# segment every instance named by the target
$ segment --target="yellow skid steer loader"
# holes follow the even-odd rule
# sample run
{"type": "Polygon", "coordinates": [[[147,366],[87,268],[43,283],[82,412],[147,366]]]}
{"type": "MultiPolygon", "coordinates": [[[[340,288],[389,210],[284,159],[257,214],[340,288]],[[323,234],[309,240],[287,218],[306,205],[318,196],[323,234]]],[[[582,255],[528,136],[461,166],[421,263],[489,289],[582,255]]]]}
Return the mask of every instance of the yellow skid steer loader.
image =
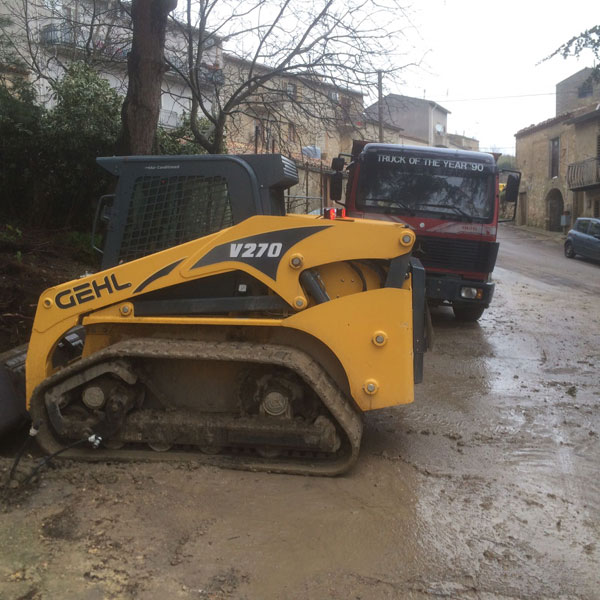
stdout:
{"type": "Polygon", "coordinates": [[[344,218],[333,209],[320,216],[285,214],[285,191],[298,181],[294,163],[279,155],[101,158],[99,164],[119,177],[115,194],[101,198],[94,229],[105,223],[102,271],[46,290],[40,297],[26,360],[26,402],[32,421],[42,424],[37,438],[45,452],[86,459],[187,458],[221,466],[297,474],[334,475],[347,471],[357,459],[361,440],[362,412],[412,402],[414,383],[421,381],[424,340],[424,271],[410,255],[415,233],[401,224],[344,218]]]}

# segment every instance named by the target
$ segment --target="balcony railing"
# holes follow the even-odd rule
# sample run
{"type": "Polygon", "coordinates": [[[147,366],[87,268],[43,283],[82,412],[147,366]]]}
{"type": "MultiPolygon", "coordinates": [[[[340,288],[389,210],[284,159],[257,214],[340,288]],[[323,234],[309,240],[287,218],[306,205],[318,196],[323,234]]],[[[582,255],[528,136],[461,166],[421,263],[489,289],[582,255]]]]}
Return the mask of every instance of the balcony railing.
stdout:
{"type": "Polygon", "coordinates": [[[51,45],[64,45],[71,46],[76,45],[76,41],[75,28],[65,23],[58,25],[49,25],[44,27],[40,32],[40,40],[42,44],[51,45]]]}
{"type": "Polygon", "coordinates": [[[567,182],[569,190],[582,190],[600,187],[600,157],[596,157],[568,165],[567,174],[567,182]]]}
{"type": "Polygon", "coordinates": [[[175,111],[160,109],[159,120],[160,125],[167,129],[172,129],[177,127],[182,124],[183,119],[181,115],[175,111]]]}
{"type": "Polygon", "coordinates": [[[65,21],[58,24],[51,24],[44,27],[40,32],[40,42],[45,45],[50,46],[59,46],[74,49],[87,49],[91,43],[90,49],[110,59],[119,61],[127,59],[127,55],[131,48],[131,43],[124,40],[122,41],[99,39],[95,39],[89,40],[88,31],[71,23],[65,21]]]}

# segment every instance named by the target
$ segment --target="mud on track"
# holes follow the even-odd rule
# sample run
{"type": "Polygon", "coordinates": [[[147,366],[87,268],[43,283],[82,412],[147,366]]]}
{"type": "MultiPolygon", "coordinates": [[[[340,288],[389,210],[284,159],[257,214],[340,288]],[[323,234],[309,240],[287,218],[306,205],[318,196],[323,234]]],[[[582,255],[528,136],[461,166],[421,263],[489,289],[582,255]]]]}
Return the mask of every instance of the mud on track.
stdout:
{"type": "MultiPolygon", "coordinates": [[[[0,514],[0,599],[196,598],[203,599],[366,599],[425,598],[590,600],[600,598],[600,391],[598,381],[600,318],[600,266],[577,264],[570,276],[560,248],[509,230],[502,241],[495,302],[477,325],[456,325],[447,309],[435,312],[436,347],[426,358],[426,382],[418,388],[415,404],[368,414],[359,463],[347,477],[331,479],[227,471],[181,463],[95,465],[59,462],[26,491],[12,490],[0,514]],[[572,283],[581,269],[590,274],[581,290],[572,283]],[[526,270],[528,254],[549,256],[526,270]],[[521,258],[518,271],[512,254],[521,258]]],[[[0,476],[5,477],[12,461],[3,457],[0,476]]],[[[32,457],[21,465],[24,473],[36,462],[32,457]]]]}

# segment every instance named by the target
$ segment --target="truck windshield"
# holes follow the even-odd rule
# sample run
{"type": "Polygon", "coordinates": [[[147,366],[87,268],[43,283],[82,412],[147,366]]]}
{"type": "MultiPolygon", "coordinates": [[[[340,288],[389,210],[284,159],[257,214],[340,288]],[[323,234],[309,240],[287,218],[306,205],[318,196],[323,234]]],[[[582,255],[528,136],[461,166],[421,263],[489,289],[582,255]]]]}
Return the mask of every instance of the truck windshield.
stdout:
{"type": "Polygon", "coordinates": [[[397,155],[366,154],[362,160],[355,207],[360,211],[433,217],[474,222],[488,222],[493,218],[495,197],[494,190],[495,172],[491,165],[478,162],[397,155]]]}

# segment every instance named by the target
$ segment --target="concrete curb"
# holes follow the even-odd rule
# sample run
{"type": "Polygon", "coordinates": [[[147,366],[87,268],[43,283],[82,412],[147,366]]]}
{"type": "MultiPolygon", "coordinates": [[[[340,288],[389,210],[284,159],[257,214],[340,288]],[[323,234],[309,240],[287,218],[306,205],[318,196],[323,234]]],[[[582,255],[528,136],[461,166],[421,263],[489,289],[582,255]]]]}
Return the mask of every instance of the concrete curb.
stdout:
{"type": "Polygon", "coordinates": [[[539,228],[523,225],[510,225],[508,226],[531,234],[536,236],[540,236],[556,242],[562,245],[566,239],[566,233],[560,232],[555,232],[549,231],[539,228]]]}

